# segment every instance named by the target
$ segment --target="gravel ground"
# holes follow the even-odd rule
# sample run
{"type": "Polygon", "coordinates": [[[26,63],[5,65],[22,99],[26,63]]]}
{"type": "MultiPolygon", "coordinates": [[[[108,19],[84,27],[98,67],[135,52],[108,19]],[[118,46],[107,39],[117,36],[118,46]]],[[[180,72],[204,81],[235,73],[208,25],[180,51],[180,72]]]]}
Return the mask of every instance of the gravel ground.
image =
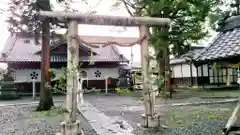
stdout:
{"type": "MultiPolygon", "coordinates": [[[[59,115],[48,117],[46,116],[36,117],[33,112],[36,107],[37,106],[6,106],[4,107],[0,107],[0,135],[55,135],[55,133],[60,131],[59,124],[64,118],[63,116],[59,116],[59,115]]],[[[81,126],[83,129],[86,135],[96,135],[96,133],[86,121],[87,120],[81,119],[81,126]]],[[[77,117],[80,119],[81,115],[77,117]]]]}
{"type": "Polygon", "coordinates": [[[183,127],[167,129],[151,129],[153,130],[148,129],[148,130],[140,128],[136,126],[135,127],[134,134],[139,135],[221,135],[222,133],[221,131],[225,124],[225,121],[215,120],[206,120],[204,121],[199,121],[195,123],[188,127],[183,127]]]}
{"type": "MultiPolygon", "coordinates": [[[[227,120],[231,114],[232,109],[236,106],[234,103],[229,104],[213,105],[189,106],[177,107],[157,107],[156,112],[160,113],[161,117],[161,123],[169,127],[168,129],[158,128],[160,129],[144,129],[138,126],[141,121],[140,115],[144,113],[142,106],[142,102],[140,98],[127,96],[115,96],[117,95],[106,96],[102,94],[86,94],[84,97],[86,101],[90,103],[110,117],[118,117],[120,116],[133,126],[134,130],[133,133],[136,135],[221,135],[221,130],[225,125],[227,120]]],[[[52,117],[34,117],[32,113],[36,107],[32,105],[33,106],[14,106],[0,107],[0,124],[1,126],[0,135],[53,135],[59,131],[59,123],[65,118],[60,115],[52,117]]],[[[218,101],[221,99],[207,99],[189,98],[187,99],[167,100],[167,103],[165,100],[157,99],[157,105],[169,103],[197,102],[208,101],[218,101]]],[[[96,135],[96,133],[87,122],[87,121],[80,116],[79,117],[82,121],[81,125],[86,135],[96,135]]]]}
{"type": "MultiPolygon", "coordinates": [[[[207,105],[194,106],[172,107],[157,107],[156,110],[157,113],[160,113],[161,117],[161,123],[169,127],[166,129],[161,128],[159,129],[155,129],[147,130],[142,128],[138,126],[141,121],[140,115],[145,112],[141,109],[142,103],[132,97],[122,96],[104,96],[102,95],[98,96],[86,95],[85,100],[91,103],[97,108],[102,111],[107,115],[111,117],[120,116],[126,120],[130,124],[133,126],[135,135],[220,135],[220,134],[232,112],[232,111],[236,104],[234,103],[221,104],[207,105]],[[127,111],[126,107],[133,108],[128,110],[127,111]],[[172,119],[173,115],[177,119],[172,119]]],[[[171,103],[194,102],[201,102],[218,101],[222,99],[206,99],[190,98],[188,99],[176,100],[172,100],[167,103],[171,103]]],[[[156,104],[160,104],[166,102],[159,99],[156,104]]]]}

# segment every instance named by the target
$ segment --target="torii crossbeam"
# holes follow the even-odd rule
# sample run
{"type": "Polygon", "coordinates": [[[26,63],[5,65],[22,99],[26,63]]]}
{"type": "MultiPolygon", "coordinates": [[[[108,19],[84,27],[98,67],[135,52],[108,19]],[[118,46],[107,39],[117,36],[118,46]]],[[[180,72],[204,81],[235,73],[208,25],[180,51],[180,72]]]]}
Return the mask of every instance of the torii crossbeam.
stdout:
{"type": "MultiPolygon", "coordinates": [[[[41,19],[45,19],[56,18],[61,22],[65,23],[69,23],[68,34],[68,40],[67,38],[68,46],[68,61],[67,65],[68,69],[73,69],[72,74],[68,76],[67,81],[67,110],[72,113],[68,115],[66,122],[62,124],[61,131],[63,135],[76,135],[79,127],[79,123],[76,119],[76,110],[77,104],[76,100],[77,80],[77,69],[79,58],[78,59],[79,53],[78,48],[79,46],[76,38],[78,34],[78,24],[102,25],[121,26],[135,27],[138,26],[140,33],[140,38],[148,37],[149,31],[149,26],[153,26],[156,25],[160,26],[169,25],[171,19],[165,18],[139,17],[129,17],[113,16],[91,15],[84,14],[77,12],[58,12],[44,11],[40,11],[39,15],[40,15],[41,19]],[[69,131],[73,129],[75,131],[69,131]]],[[[148,38],[144,38],[140,43],[141,47],[141,58],[143,81],[143,92],[144,102],[145,114],[143,114],[143,121],[142,125],[145,127],[155,127],[159,125],[159,116],[155,114],[154,109],[154,99],[153,101],[154,94],[149,88],[149,79],[148,73],[149,75],[148,62],[148,38]]]]}

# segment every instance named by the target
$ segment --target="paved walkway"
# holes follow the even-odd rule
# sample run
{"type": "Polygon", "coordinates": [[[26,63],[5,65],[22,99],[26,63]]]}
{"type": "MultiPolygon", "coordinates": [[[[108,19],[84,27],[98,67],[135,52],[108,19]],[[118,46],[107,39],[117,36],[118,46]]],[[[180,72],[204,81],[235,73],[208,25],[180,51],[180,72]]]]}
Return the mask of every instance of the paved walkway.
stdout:
{"type": "Polygon", "coordinates": [[[84,104],[81,108],[80,106],[78,107],[81,111],[83,115],[89,122],[89,123],[95,130],[99,135],[134,135],[131,133],[133,129],[130,124],[127,123],[123,118],[119,117],[110,117],[106,115],[102,112],[89,103],[88,102],[84,102],[84,104]]]}

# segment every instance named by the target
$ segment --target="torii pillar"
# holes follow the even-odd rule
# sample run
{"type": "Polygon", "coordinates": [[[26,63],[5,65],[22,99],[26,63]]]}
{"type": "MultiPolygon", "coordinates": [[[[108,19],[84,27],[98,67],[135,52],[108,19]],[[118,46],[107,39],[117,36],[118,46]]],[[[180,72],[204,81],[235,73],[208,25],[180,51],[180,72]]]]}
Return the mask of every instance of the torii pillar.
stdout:
{"type": "MultiPolygon", "coordinates": [[[[140,31],[140,35],[141,37],[145,36],[148,37],[148,29],[149,31],[148,25],[159,25],[157,26],[169,25],[171,19],[163,18],[141,17],[130,17],[110,16],[92,15],[88,15],[77,12],[58,12],[44,11],[40,11],[40,17],[57,18],[59,22],[63,22],[72,24],[72,26],[76,28],[76,23],[81,24],[103,25],[122,26],[134,27],[138,26],[140,31]]],[[[149,88],[149,80],[148,73],[149,73],[147,61],[148,61],[148,38],[145,38],[141,44],[142,71],[143,79],[143,92],[144,102],[145,114],[143,114],[143,121],[142,126],[147,127],[155,127],[159,125],[159,118],[154,112],[153,92],[149,88]]],[[[62,127],[68,127],[68,130],[72,130],[77,131],[77,130],[72,128],[79,128],[79,122],[77,122],[75,118],[77,103],[72,99],[76,99],[77,94],[70,94],[67,97],[67,107],[72,115],[68,115],[67,123],[63,124],[62,127]]],[[[73,75],[67,78],[72,81],[66,81],[73,87],[68,87],[67,90],[68,93],[74,93],[77,89],[77,85],[74,85],[74,82],[77,82],[77,77],[73,75]]],[[[77,132],[64,132],[63,135],[77,135],[77,132]]],[[[73,33],[70,31],[75,31],[70,29],[69,33],[72,33],[73,38],[78,33],[73,33]]],[[[77,60],[71,54],[70,58],[77,60]]],[[[70,42],[68,42],[68,47],[73,45],[69,45],[70,42]]],[[[74,40],[74,47],[75,45],[75,39],[71,39],[74,40]]],[[[78,49],[74,51],[77,53],[78,49]]],[[[72,64],[69,61],[68,64],[72,64]]],[[[75,64],[78,62],[74,62],[75,64]]],[[[70,67],[72,66],[67,66],[70,67]]]]}

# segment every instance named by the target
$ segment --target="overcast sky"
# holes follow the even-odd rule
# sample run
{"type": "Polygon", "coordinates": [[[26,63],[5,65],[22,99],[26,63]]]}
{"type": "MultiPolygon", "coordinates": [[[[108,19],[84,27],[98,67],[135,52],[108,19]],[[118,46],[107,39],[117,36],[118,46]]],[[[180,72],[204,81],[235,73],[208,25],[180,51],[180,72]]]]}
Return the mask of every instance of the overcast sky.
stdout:
{"type": "MultiPolygon", "coordinates": [[[[126,31],[121,27],[100,26],[86,25],[79,25],[79,35],[84,35],[105,36],[112,36],[137,37],[139,36],[138,29],[139,28],[132,27],[128,27],[126,31]]],[[[127,16],[129,16],[127,12],[122,5],[119,9],[113,8],[112,9],[113,2],[116,0],[100,0],[100,3],[99,0],[87,0],[92,7],[87,6],[80,3],[81,0],[73,0],[75,2],[73,5],[74,8],[80,10],[78,11],[84,12],[94,10],[100,15],[127,16]]],[[[0,14],[0,27],[1,35],[0,50],[2,50],[6,41],[7,37],[8,39],[9,34],[7,30],[7,26],[6,22],[3,21],[6,20],[7,16],[6,14],[0,14]]],[[[134,61],[138,63],[140,60],[140,47],[137,45],[133,47],[134,61]]],[[[119,46],[120,51],[130,60],[131,48],[120,48],[119,46]]],[[[7,4],[8,0],[0,0],[0,7],[5,8],[3,7],[7,8],[7,4]]],[[[60,9],[59,6],[55,6],[56,10],[60,9]]],[[[203,42],[203,46],[207,44],[207,42],[203,42]]],[[[212,33],[213,37],[217,34],[216,33],[212,33]]],[[[52,3],[55,3],[56,0],[52,0],[52,3]]]]}

